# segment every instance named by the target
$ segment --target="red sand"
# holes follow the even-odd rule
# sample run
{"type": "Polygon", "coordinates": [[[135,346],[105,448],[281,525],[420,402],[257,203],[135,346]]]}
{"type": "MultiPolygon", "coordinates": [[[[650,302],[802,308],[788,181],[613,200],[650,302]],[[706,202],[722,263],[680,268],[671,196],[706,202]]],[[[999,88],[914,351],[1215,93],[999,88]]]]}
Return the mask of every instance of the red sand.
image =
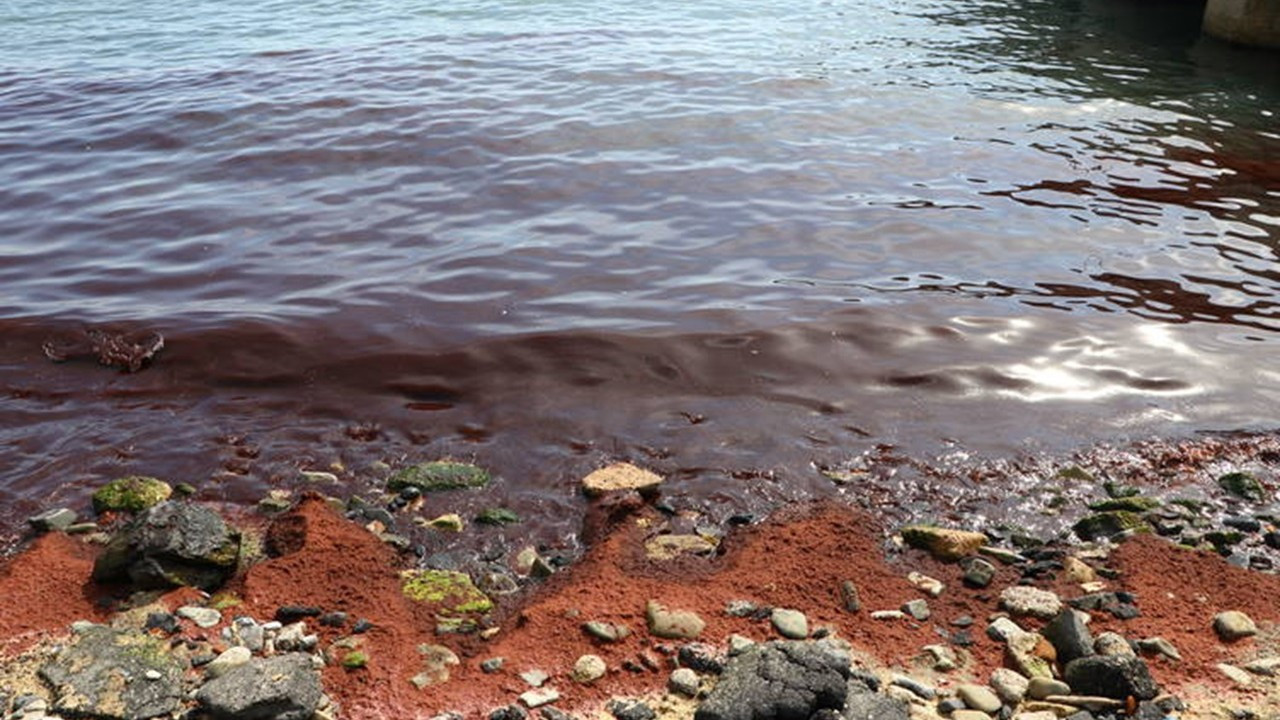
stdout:
{"type": "Polygon", "coordinates": [[[104,616],[95,602],[100,594],[89,579],[96,550],[77,540],[62,534],[55,533],[40,537],[32,545],[0,567],[0,595],[5,606],[0,613],[0,656],[19,653],[35,644],[47,633],[64,633],[71,622],[78,620],[101,620],[104,616]]]}

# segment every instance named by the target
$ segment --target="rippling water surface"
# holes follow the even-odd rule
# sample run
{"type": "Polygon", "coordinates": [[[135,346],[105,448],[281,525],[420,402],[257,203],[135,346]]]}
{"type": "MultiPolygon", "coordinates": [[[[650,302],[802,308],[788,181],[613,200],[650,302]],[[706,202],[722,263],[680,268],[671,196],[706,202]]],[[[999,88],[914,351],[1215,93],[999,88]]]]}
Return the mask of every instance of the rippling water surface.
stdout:
{"type": "Polygon", "coordinates": [[[983,456],[1070,450],[1096,441],[1274,427],[1279,397],[1280,61],[1200,38],[1196,3],[931,0],[635,2],[569,1],[120,3],[9,0],[0,14],[0,390],[0,525],[14,530],[25,515],[54,502],[77,502],[102,479],[133,471],[188,480],[207,498],[246,502],[310,469],[334,470],[351,493],[377,484],[372,465],[453,455],[490,465],[502,479],[486,492],[440,503],[518,505],[547,537],[573,532],[576,478],[610,458],[632,459],[671,474],[675,501],[732,506],[810,497],[828,486],[812,467],[880,447],[922,456],[956,451],[983,456]],[[50,363],[41,344],[73,343],[89,329],[163,332],[168,345],[144,371],[129,375],[86,361],[50,363]]]}

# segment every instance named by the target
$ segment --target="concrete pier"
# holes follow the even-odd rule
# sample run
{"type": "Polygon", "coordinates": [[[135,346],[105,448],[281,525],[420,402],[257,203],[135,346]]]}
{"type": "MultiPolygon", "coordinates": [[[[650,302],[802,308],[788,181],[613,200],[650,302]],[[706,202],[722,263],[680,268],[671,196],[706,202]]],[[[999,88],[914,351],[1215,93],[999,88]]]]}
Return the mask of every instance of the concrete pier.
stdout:
{"type": "Polygon", "coordinates": [[[1205,32],[1215,37],[1237,44],[1280,49],[1280,0],[1207,0],[1203,26],[1205,32]]]}

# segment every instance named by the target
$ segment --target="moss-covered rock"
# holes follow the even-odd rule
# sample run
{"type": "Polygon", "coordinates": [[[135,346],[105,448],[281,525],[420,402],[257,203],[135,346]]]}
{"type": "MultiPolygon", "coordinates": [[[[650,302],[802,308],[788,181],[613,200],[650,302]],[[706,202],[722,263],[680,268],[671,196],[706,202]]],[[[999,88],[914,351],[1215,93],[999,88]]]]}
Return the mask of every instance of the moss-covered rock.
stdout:
{"type": "Polygon", "coordinates": [[[1260,481],[1253,474],[1246,472],[1232,472],[1218,477],[1218,484],[1228,493],[1234,496],[1257,502],[1264,502],[1268,497],[1268,493],[1260,481]]]}
{"type": "Polygon", "coordinates": [[[99,488],[93,493],[92,500],[94,511],[100,513],[109,511],[139,513],[170,498],[173,491],[169,484],[156,478],[138,475],[119,478],[111,481],[99,488]]]}
{"type": "Polygon", "coordinates": [[[95,562],[92,579],[99,582],[128,582],[138,589],[162,589],[175,586],[193,586],[208,591],[214,591],[234,573],[240,557],[240,532],[228,525],[212,510],[198,505],[169,501],[150,508],[113,536],[95,562]]]}
{"type": "Polygon", "coordinates": [[[1118,510],[1095,513],[1087,516],[1078,521],[1072,528],[1081,539],[1088,541],[1111,537],[1125,531],[1150,531],[1151,527],[1138,513],[1124,510],[1118,510]]]}
{"type": "Polygon", "coordinates": [[[348,670],[354,670],[366,667],[368,662],[368,655],[363,651],[359,650],[355,650],[346,654],[341,661],[341,665],[348,670]]]}
{"type": "Polygon", "coordinates": [[[401,469],[388,480],[388,490],[398,492],[408,487],[415,487],[424,492],[465,488],[484,487],[491,480],[489,472],[473,464],[451,461],[432,461],[401,469]]]}
{"type": "Polygon", "coordinates": [[[413,570],[402,573],[402,591],[406,597],[414,601],[440,605],[439,613],[451,615],[479,613],[489,612],[493,607],[492,601],[481,591],[475,585],[466,573],[441,570],[413,570]]]}
{"type": "Polygon", "coordinates": [[[1092,510],[1099,512],[1124,511],[1139,513],[1144,512],[1160,507],[1162,503],[1157,499],[1141,496],[1118,497],[1090,504],[1088,507],[1092,510]]]}
{"type": "Polygon", "coordinates": [[[913,547],[926,550],[936,557],[943,560],[955,560],[974,553],[987,542],[987,537],[981,533],[923,525],[903,527],[900,533],[906,543],[913,547]]]}
{"type": "Polygon", "coordinates": [[[1055,475],[1056,478],[1086,482],[1095,482],[1094,476],[1082,468],[1073,465],[1059,470],[1055,475]]]}
{"type": "Polygon", "coordinates": [[[482,524],[493,525],[497,525],[514,524],[520,522],[519,516],[514,512],[505,508],[490,508],[481,512],[475,517],[475,521],[482,524]]]}

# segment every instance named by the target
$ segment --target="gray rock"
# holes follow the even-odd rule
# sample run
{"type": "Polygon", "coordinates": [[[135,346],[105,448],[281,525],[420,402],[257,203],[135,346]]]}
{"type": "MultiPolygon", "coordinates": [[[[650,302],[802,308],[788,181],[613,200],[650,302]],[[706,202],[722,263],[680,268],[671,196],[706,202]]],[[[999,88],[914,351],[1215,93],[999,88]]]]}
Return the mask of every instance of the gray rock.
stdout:
{"type": "Polygon", "coordinates": [[[993,713],[998,712],[1003,704],[999,697],[989,688],[974,684],[962,684],[956,687],[957,696],[970,708],[987,713],[993,713]]]}
{"type": "Polygon", "coordinates": [[[688,643],[681,646],[677,652],[677,661],[680,666],[701,673],[719,674],[724,670],[725,658],[714,646],[704,643],[688,643]]]}
{"type": "Polygon", "coordinates": [[[677,668],[670,676],[668,682],[668,687],[672,692],[691,697],[695,697],[698,691],[700,682],[697,673],[688,668],[677,668]]]}
{"type": "Polygon", "coordinates": [[[1058,696],[1071,694],[1072,689],[1068,684],[1056,679],[1039,677],[1030,679],[1027,689],[1026,695],[1031,698],[1037,700],[1043,700],[1051,696],[1058,696]]]}
{"type": "Polygon", "coordinates": [[[252,618],[242,617],[236,619],[233,624],[235,641],[255,653],[261,652],[264,646],[265,634],[263,627],[252,618]]]}
{"type": "Polygon", "coordinates": [[[1152,637],[1138,640],[1136,644],[1141,652],[1154,655],[1162,655],[1173,660],[1181,660],[1182,656],[1175,646],[1163,637],[1152,637]]]}
{"type": "Polygon", "coordinates": [[[480,664],[481,671],[487,674],[492,674],[501,670],[506,661],[504,657],[495,657],[484,660],[480,664]]]}
{"type": "Polygon", "coordinates": [[[908,704],[902,700],[874,692],[865,691],[850,693],[847,698],[844,709],[839,716],[843,720],[909,720],[910,712],[908,704]]]}
{"type": "Polygon", "coordinates": [[[1085,621],[1086,615],[1071,608],[1063,610],[1041,630],[1041,634],[1054,646],[1058,661],[1063,664],[1080,657],[1084,657],[1094,653],[1093,638],[1085,621]]]}
{"type": "Polygon", "coordinates": [[[541,669],[531,669],[524,672],[520,673],[520,677],[531,687],[541,687],[549,678],[549,674],[541,669]]]}
{"type": "Polygon", "coordinates": [[[798,610],[782,608],[776,608],[771,612],[770,619],[774,627],[783,637],[794,640],[802,640],[808,637],[808,622],[806,616],[798,610]]]}
{"type": "Polygon", "coordinates": [[[1228,642],[1255,635],[1258,631],[1255,623],[1249,616],[1242,612],[1232,610],[1219,613],[1214,617],[1213,626],[1220,638],[1228,642]]]}
{"type": "Polygon", "coordinates": [[[907,676],[899,674],[894,676],[891,681],[891,685],[903,688],[920,698],[926,700],[931,700],[935,698],[937,693],[935,689],[926,685],[907,676]]]}
{"type": "Polygon", "coordinates": [[[49,662],[40,668],[39,674],[54,690],[53,711],[66,716],[86,716],[112,720],[142,720],[175,712],[180,706],[183,666],[169,654],[167,643],[145,634],[119,631],[103,626],[94,626],[81,633],[49,662]]]}
{"type": "Polygon", "coordinates": [[[247,647],[237,646],[228,649],[220,654],[205,666],[206,679],[214,679],[223,675],[235,668],[248,663],[252,658],[252,654],[247,647]]]}
{"type": "Polygon", "coordinates": [[[1021,702],[1028,692],[1029,683],[1028,679],[1012,669],[1004,668],[993,669],[990,679],[990,685],[1003,702],[1012,706],[1021,702]]]}
{"type": "Polygon", "coordinates": [[[830,642],[775,641],[754,646],[730,660],[719,682],[695,713],[695,720],[792,720],[807,719],[820,709],[838,710],[845,704],[850,674],[850,658],[847,651],[830,642]]]}
{"type": "Polygon", "coordinates": [[[962,709],[955,711],[952,715],[952,720],[990,720],[991,716],[987,713],[982,711],[971,709],[962,709]]]}
{"type": "Polygon", "coordinates": [[[560,699],[560,693],[553,688],[541,688],[527,691],[519,696],[520,701],[531,709],[540,707],[554,702],[560,699]]]}
{"type": "Polygon", "coordinates": [[[74,511],[67,508],[57,508],[48,510],[28,518],[28,523],[39,532],[63,531],[75,523],[79,516],[74,511]]]}
{"type": "Polygon", "coordinates": [[[729,653],[730,656],[736,656],[741,654],[756,644],[754,640],[738,634],[733,634],[728,637],[729,653]]]}
{"type": "Polygon", "coordinates": [[[222,619],[221,613],[216,609],[197,606],[182,606],[176,610],[176,615],[191,621],[201,628],[211,628],[219,624],[222,619]]]}
{"type": "Polygon", "coordinates": [[[1001,605],[1016,615],[1026,615],[1046,619],[1050,619],[1056,616],[1062,609],[1061,599],[1053,592],[1027,586],[1011,586],[1002,591],[1000,597],[1001,605]]]}
{"type": "Polygon", "coordinates": [[[322,693],[320,676],[309,655],[302,653],[289,653],[266,659],[256,658],[203,685],[196,695],[196,699],[208,712],[213,720],[307,720],[316,712],[322,693]]]}
{"type": "Polygon", "coordinates": [[[488,716],[489,720],[527,720],[528,714],[523,708],[518,705],[509,705],[491,711],[488,716]]]}
{"type": "Polygon", "coordinates": [[[93,579],[99,582],[128,581],[141,588],[166,588],[176,586],[193,586],[209,591],[216,589],[234,572],[239,558],[240,534],[229,526],[213,511],[201,506],[168,500],[153,506],[112,537],[94,564],[93,579]]]}
{"type": "Polygon", "coordinates": [[[646,606],[646,618],[650,633],[658,637],[670,639],[691,639],[698,636],[705,627],[705,622],[695,612],[684,610],[671,610],[651,599],[646,606]]]}
{"type": "Polygon", "coordinates": [[[968,557],[961,561],[961,565],[964,571],[963,582],[971,587],[984,588],[990,585],[995,575],[995,567],[988,561],[975,557],[968,557]]]}
{"type": "Polygon", "coordinates": [[[656,716],[655,711],[641,700],[617,698],[608,702],[606,709],[618,720],[653,720],[656,716]]]}
{"type": "Polygon", "coordinates": [[[927,601],[920,599],[916,599],[905,602],[900,610],[916,620],[921,621],[927,620],[932,615],[927,601]]]}
{"type": "Polygon", "coordinates": [[[609,643],[618,642],[630,635],[630,629],[625,625],[600,621],[588,621],[582,625],[583,630],[589,635],[596,639],[609,643]]]}
{"type": "Polygon", "coordinates": [[[1132,657],[1136,656],[1136,652],[1124,637],[1114,632],[1106,632],[1099,635],[1094,642],[1094,650],[1099,655],[1132,657]]]}
{"type": "Polygon", "coordinates": [[[987,637],[1000,642],[1008,643],[1011,638],[1026,634],[1028,632],[1007,617],[997,617],[988,626],[986,630],[987,637]]]}
{"type": "Polygon", "coordinates": [[[586,654],[579,657],[575,663],[572,673],[573,680],[582,684],[590,684],[603,677],[608,671],[605,661],[597,655],[586,654]]]}
{"type": "Polygon", "coordinates": [[[1158,695],[1158,688],[1143,660],[1135,657],[1111,656],[1091,656],[1074,660],[1066,665],[1063,678],[1074,693],[1120,699],[1132,695],[1141,700],[1148,700],[1158,695]]]}

